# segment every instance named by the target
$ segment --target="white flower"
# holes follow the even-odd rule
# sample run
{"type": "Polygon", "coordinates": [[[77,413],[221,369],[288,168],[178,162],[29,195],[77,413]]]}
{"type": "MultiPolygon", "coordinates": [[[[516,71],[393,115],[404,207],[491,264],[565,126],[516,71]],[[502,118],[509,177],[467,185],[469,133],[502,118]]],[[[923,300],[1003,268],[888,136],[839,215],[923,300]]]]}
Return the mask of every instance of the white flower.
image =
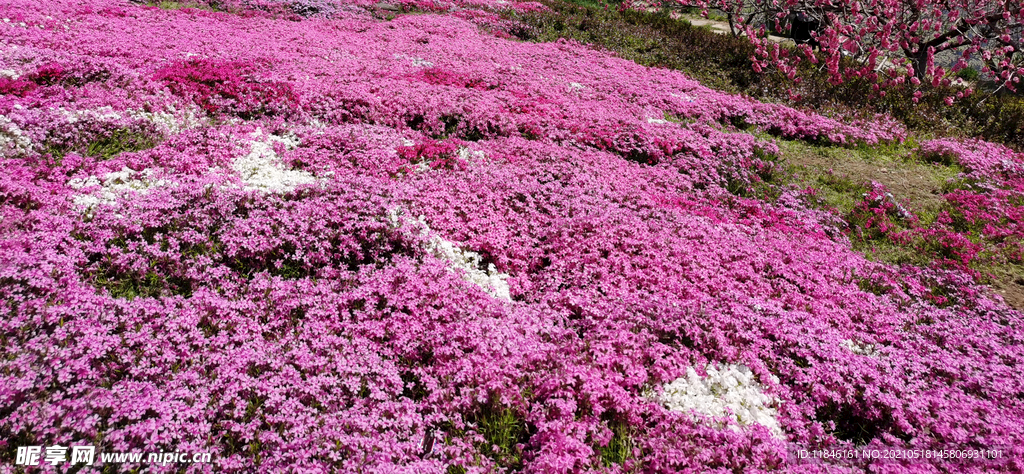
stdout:
{"type": "Polygon", "coordinates": [[[420,67],[431,67],[435,64],[422,58],[413,57],[403,54],[397,53],[393,55],[395,59],[407,59],[412,61],[413,66],[420,67]]]}
{"type": "Polygon", "coordinates": [[[679,98],[686,102],[690,103],[695,102],[695,99],[686,94],[681,94],[671,93],[669,94],[673,97],[679,98]]]}
{"type": "Polygon", "coordinates": [[[144,120],[153,123],[164,136],[180,133],[182,131],[198,127],[204,122],[195,108],[188,108],[176,114],[176,111],[173,106],[169,106],[167,111],[148,112],[133,110],[128,110],[127,113],[131,118],[144,120]]]}
{"type": "Polygon", "coordinates": [[[764,426],[770,430],[775,437],[782,438],[784,434],[776,421],[778,400],[774,397],[764,394],[749,368],[742,365],[727,365],[719,367],[710,364],[707,368],[707,377],[700,377],[692,367],[687,368],[686,375],[665,385],[660,395],[652,392],[645,394],[649,398],[654,399],[670,410],[687,413],[698,413],[717,419],[728,418],[742,426],[757,424],[764,426]]]}
{"type": "Polygon", "coordinates": [[[461,159],[467,161],[477,161],[485,159],[487,157],[483,151],[475,151],[470,149],[466,147],[462,147],[458,149],[458,154],[461,159]]]}
{"type": "MultiPolygon", "coordinates": [[[[422,215],[415,222],[420,228],[420,235],[428,239],[425,249],[428,253],[439,259],[449,263],[450,268],[459,272],[464,280],[478,286],[491,296],[511,302],[509,286],[507,282],[508,274],[500,273],[492,263],[483,268],[483,260],[481,254],[471,251],[462,249],[452,242],[447,240],[433,232],[425,221],[422,215]]],[[[403,221],[401,210],[396,208],[389,211],[387,217],[389,224],[393,227],[399,227],[403,221]]]]}
{"type": "Polygon", "coordinates": [[[107,173],[100,178],[95,176],[72,179],[67,183],[69,187],[79,190],[100,186],[98,190],[88,193],[73,195],[72,202],[81,208],[87,210],[98,205],[113,204],[121,197],[130,192],[146,193],[153,188],[175,184],[167,179],[159,179],[154,176],[158,173],[155,169],[148,168],[138,172],[125,167],[119,171],[107,173]]]}
{"type": "Polygon", "coordinates": [[[32,147],[32,142],[15,123],[5,116],[0,115],[0,156],[13,156],[28,153],[32,147]]]}
{"type": "Polygon", "coordinates": [[[108,106],[104,106],[96,109],[72,110],[61,108],[56,109],[71,123],[88,120],[91,121],[113,121],[120,120],[122,117],[118,112],[114,111],[112,107],[108,106]]]}
{"type": "Polygon", "coordinates": [[[841,345],[845,347],[855,354],[862,355],[874,358],[877,358],[879,354],[871,344],[858,344],[851,340],[841,340],[841,345]]]}
{"type": "Polygon", "coordinates": [[[274,193],[281,193],[293,190],[301,185],[315,183],[320,181],[314,176],[306,171],[286,169],[273,147],[274,142],[281,143],[290,149],[298,146],[298,139],[294,137],[281,137],[269,134],[264,140],[261,130],[257,129],[253,136],[254,140],[249,153],[236,159],[232,165],[233,170],[237,172],[245,185],[245,189],[254,189],[274,193]]]}

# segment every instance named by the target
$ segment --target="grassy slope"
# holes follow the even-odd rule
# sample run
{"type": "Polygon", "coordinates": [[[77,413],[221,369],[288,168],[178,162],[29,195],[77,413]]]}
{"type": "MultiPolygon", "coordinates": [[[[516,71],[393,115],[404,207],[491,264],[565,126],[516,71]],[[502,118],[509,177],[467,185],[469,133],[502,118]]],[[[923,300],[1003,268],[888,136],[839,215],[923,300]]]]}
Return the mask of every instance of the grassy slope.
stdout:
{"type": "MultiPolygon", "coordinates": [[[[863,147],[853,149],[817,146],[795,141],[779,141],[781,159],[787,171],[778,184],[814,188],[818,193],[820,206],[844,217],[852,212],[854,206],[868,189],[866,184],[872,181],[882,184],[901,202],[926,224],[930,224],[944,207],[943,193],[961,170],[959,166],[925,162],[913,156],[910,145],[863,147]]],[[[1019,265],[995,259],[972,266],[981,274],[982,281],[989,284],[1017,309],[1024,309],[1024,268],[1019,265]]],[[[933,263],[930,258],[908,245],[895,244],[887,239],[856,239],[858,229],[853,224],[850,229],[854,249],[864,252],[870,259],[899,265],[907,264],[925,267],[933,263]]]]}

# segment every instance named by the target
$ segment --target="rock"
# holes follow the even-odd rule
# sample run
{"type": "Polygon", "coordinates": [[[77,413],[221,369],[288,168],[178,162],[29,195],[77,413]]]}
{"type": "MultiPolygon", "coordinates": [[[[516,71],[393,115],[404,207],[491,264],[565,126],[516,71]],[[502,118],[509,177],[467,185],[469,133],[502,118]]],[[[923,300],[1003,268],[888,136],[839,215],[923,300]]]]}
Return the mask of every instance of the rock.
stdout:
{"type": "Polygon", "coordinates": [[[382,2],[378,2],[373,6],[382,10],[398,12],[401,11],[401,7],[395,4],[382,2]]]}

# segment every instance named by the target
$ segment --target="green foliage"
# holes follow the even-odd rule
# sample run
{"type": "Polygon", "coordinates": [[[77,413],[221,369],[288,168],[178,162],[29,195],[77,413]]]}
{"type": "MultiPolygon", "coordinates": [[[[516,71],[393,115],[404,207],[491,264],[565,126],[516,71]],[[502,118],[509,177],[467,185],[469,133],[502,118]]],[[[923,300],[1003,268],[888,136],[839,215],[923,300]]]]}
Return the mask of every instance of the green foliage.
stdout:
{"type": "Polygon", "coordinates": [[[968,114],[970,119],[968,125],[967,134],[1006,144],[1019,150],[1024,150],[1024,96],[1005,94],[979,104],[970,106],[968,114]]]}
{"type": "Polygon", "coordinates": [[[607,446],[599,446],[595,449],[599,454],[601,461],[604,466],[610,466],[614,464],[621,464],[628,460],[633,458],[634,440],[634,429],[626,423],[618,421],[610,421],[609,426],[613,434],[607,446]]]}
{"type": "Polygon", "coordinates": [[[529,435],[526,422],[514,408],[503,406],[495,396],[490,403],[481,408],[476,417],[477,429],[478,433],[484,437],[486,444],[480,448],[482,452],[493,459],[499,466],[519,471],[522,467],[522,449],[519,445],[528,441],[529,435]]]}
{"type": "Polygon", "coordinates": [[[106,160],[111,158],[123,152],[135,152],[152,148],[158,144],[159,140],[158,136],[154,131],[119,128],[111,131],[88,133],[78,141],[68,141],[61,139],[51,139],[46,142],[44,153],[49,154],[58,161],[69,153],[73,152],[106,160]]]}
{"type": "MultiPolygon", "coordinates": [[[[440,441],[446,445],[450,445],[453,439],[464,438],[474,432],[485,440],[476,446],[480,453],[468,464],[472,466],[481,465],[484,457],[489,458],[496,464],[500,472],[514,472],[523,470],[523,445],[528,442],[532,433],[531,428],[517,409],[503,405],[497,396],[492,396],[488,402],[467,413],[466,420],[471,428],[463,429],[455,428],[451,422],[442,423],[439,427],[439,432],[446,433],[440,441]]],[[[467,473],[466,461],[457,461],[446,468],[446,474],[463,474],[467,473]]]]}
{"type": "Polygon", "coordinates": [[[853,404],[843,404],[835,402],[831,402],[816,409],[815,418],[824,422],[826,428],[838,439],[852,442],[858,446],[862,446],[869,441],[878,437],[880,433],[886,432],[892,425],[892,421],[884,421],[886,418],[875,418],[865,414],[853,404]]]}
{"type": "Polygon", "coordinates": [[[618,8],[618,3],[610,2],[606,0],[567,0],[571,3],[584,7],[597,9],[618,8]]]}
{"type": "Polygon", "coordinates": [[[151,6],[155,6],[161,9],[168,10],[193,9],[212,11],[220,11],[218,12],[228,11],[229,9],[220,7],[218,2],[214,1],[206,2],[202,2],[193,0],[189,1],[159,0],[155,1],[151,0],[144,3],[151,6]]]}
{"type": "Polygon", "coordinates": [[[923,162],[936,164],[944,166],[954,166],[957,162],[956,155],[953,153],[940,153],[934,152],[932,153],[917,153],[916,158],[923,162]]]}
{"type": "Polygon", "coordinates": [[[956,77],[968,81],[976,81],[979,79],[980,75],[979,71],[971,66],[966,68],[962,69],[956,73],[956,77]]]}
{"type": "Polygon", "coordinates": [[[972,178],[962,177],[957,177],[946,182],[942,187],[942,193],[949,193],[958,190],[968,190],[977,189],[976,186],[980,184],[980,180],[972,178]]]}
{"type": "Polygon", "coordinates": [[[109,159],[123,152],[134,152],[152,148],[157,144],[157,140],[153,135],[141,133],[125,129],[117,129],[108,136],[104,136],[96,139],[89,143],[86,148],[86,155],[97,157],[104,160],[109,159]]]}
{"type": "Polygon", "coordinates": [[[314,277],[318,268],[300,260],[293,258],[297,249],[291,244],[286,244],[266,255],[229,258],[222,258],[227,267],[247,278],[262,272],[288,280],[314,277]]]}
{"type": "Polygon", "coordinates": [[[184,278],[162,275],[152,270],[142,273],[119,269],[107,265],[102,271],[93,272],[91,280],[93,285],[98,288],[106,290],[111,297],[131,300],[140,297],[156,297],[174,295],[190,297],[193,290],[192,282],[184,278]]]}
{"type": "MultiPolygon", "coordinates": [[[[122,262],[116,261],[108,255],[95,254],[90,257],[90,263],[86,269],[88,280],[95,288],[107,291],[111,297],[131,300],[140,297],[182,296],[187,298],[191,296],[194,290],[193,281],[186,277],[181,264],[165,258],[152,257],[147,260],[145,270],[128,267],[122,262]]],[[[183,249],[183,254],[189,255],[210,254],[217,251],[219,245],[215,244],[208,247],[183,249]]],[[[166,239],[166,235],[153,233],[154,229],[146,229],[142,238],[151,244],[157,241],[157,236],[166,239]]],[[[110,241],[108,246],[129,249],[129,239],[121,237],[110,241]]],[[[166,246],[166,240],[159,240],[162,246],[166,246]]]]}
{"type": "Polygon", "coordinates": [[[892,291],[894,287],[871,276],[863,277],[856,276],[857,286],[860,290],[880,296],[886,295],[892,291]]]}

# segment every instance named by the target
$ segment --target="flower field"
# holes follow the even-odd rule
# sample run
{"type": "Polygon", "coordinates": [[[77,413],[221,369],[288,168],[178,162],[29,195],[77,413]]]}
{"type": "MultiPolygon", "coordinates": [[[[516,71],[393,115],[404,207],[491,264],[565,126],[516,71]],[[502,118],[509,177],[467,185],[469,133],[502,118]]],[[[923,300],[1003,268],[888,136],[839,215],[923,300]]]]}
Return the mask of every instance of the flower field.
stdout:
{"type": "Polygon", "coordinates": [[[772,201],[752,197],[779,172],[777,138],[846,146],[900,144],[909,133],[892,119],[841,120],[711,90],[673,70],[647,68],[575,42],[531,44],[514,40],[515,24],[495,12],[542,10],[542,5],[499,0],[395,3],[404,14],[385,14],[371,1],[257,1],[146,5],[119,0],[8,0],[0,4],[0,404],[0,472],[66,472],[72,464],[15,465],[19,446],[94,445],[99,451],[210,452],[210,465],[74,465],[81,472],[312,472],[421,473],[730,472],[1024,472],[1024,318],[974,276],[970,261],[994,256],[1019,262],[1024,254],[1024,156],[995,143],[944,138],[921,142],[917,154],[964,169],[947,195],[950,211],[926,228],[879,187],[857,209],[867,228],[896,241],[919,242],[947,264],[924,268],[874,262],[852,248],[846,222],[809,204],[805,190],[784,187],[772,201]],[[856,449],[926,453],[969,450],[996,454],[981,459],[804,457],[798,453],[856,449]]]}

